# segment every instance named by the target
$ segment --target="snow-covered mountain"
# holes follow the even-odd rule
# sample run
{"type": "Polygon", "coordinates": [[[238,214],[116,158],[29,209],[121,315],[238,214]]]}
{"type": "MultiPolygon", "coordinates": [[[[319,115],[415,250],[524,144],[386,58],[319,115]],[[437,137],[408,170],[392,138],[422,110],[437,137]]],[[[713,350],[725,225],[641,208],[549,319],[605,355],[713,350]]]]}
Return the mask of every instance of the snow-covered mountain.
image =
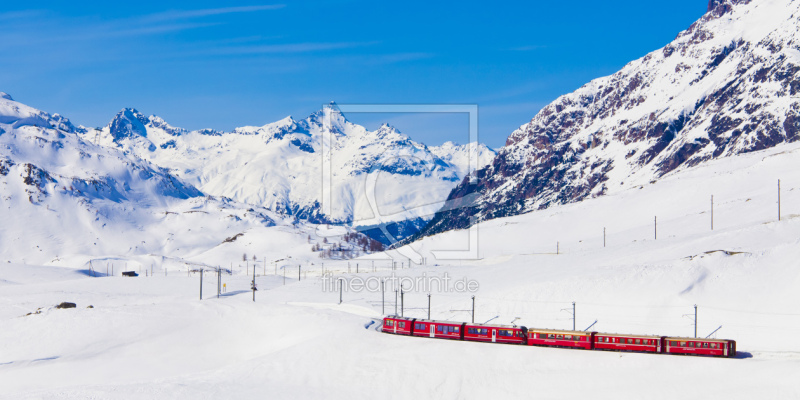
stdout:
{"type": "MultiPolygon", "coordinates": [[[[225,265],[253,252],[271,259],[304,254],[310,259],[319,258],[317,251],[329,249],[364,250],[373,244],[345,228],[324,229],[261,207],[238,202],[227,198],[208,196],[163,168],[112,147],[96,145],[83,139],[91,134],[58,114],[49,114],[17,102],[5,93],[0,93],[0,215],[3,227],[0,231],[0,255],[3,262],[30,263],[80,266],[92,260],[123,259],[147,266],[172,264],[175,269],[188,264],[225,265]]],[[[130,112],[126,120],[115,120],[114,141],[147,140],[135,112],[130,112]]]]}
{"type": "Polygon", "coordinates": [[[290,117],[262,126],[237,127],[232,133],[209,130],[190,131],[172,126],[157,116],[146,117],[135,109],[123,109],[101,130],[85,130],[82,134],[86,140],[117,148],[165,168],[208,194],[229,197],[238,201],[258,205],[316,223],[346,223],[366,229],[384,223],[395,223],[390,230],[392,235],[402,237],[414,232],[431,218],[451,189],[468,173],[469,157],[477,157],[479,166],[485,166],[496,154],[482,144],[460,146],[450,142],[438,147],[430,147],[414,141],[391,126],[384,125],[373,131],[348,121],[333,103],[301,120],[290,117]]]}
{"type": "Polygon", "coordinates": [[[666,46],[630,63],[613,75],[593,80],[576,91],[560,97],[545,107],[529,122],[512,133],[491,164],[477,172],[472,180],[466,179],[448,195],[457,208],[438,213],[418,237],[469,226],[471,222],[524,213],[558,204],[574,202],[650,183],[674,171],[689,168],[712,159],[760,150],[800,139],[800,2],[789,0],[711,0],[705,15],[666,46]],[[470,193],[479,193],[478,200],[474,204],[462,199],[470,193]]]}

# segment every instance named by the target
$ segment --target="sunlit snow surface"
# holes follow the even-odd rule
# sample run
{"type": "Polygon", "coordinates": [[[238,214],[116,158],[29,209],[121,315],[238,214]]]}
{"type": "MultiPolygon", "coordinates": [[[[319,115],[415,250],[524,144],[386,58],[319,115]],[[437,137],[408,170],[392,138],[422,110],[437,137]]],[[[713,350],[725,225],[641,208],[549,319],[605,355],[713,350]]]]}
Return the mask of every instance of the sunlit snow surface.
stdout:
{"type": "MultiPolygon", "coordinates": [[[[48,267],[7,263],[0,268],[0,374],[5,398],[224,398],[228,397],[311,398],[531,398],[796,398],[800,393],[795,377],[800,373],[800,346],[794,338],[800,331],[800,268],[800,171],[795,167],[800,147],[783,145],[771,150],[719,160],[667,177],[657,183],[580,203],[480,224],[480,259],[444,263],[433,259],[427,251],[464,247],[465,230],[424,239],[414,247],[429,257],[428,265],[397,271],[400,275],[465,277],[481,283],[477,293],[432,293],[432,318],[469,322],[468,308],[476,295],[476,321],[512,322],[534,327],[571,328],[570,303],[577,302],[577,325],[581,330],[596,320],[595,331],[691,336],[693,304],[699,307],[698,333],[703,337],[721,325],[716,337],[737,340],[740,358],[727,359],[588,351],[470,343],[388,335],[363,327],[382,313],[380,292],[344,293],[342,306],[337,292],[323,292],[319,260],[303,259],[302,281],[297,281],[297,268],[289,266],[256,278],[260,288],[253,303],[247,275],[235,265],[235,275],[222,276],[229,295],[216,299],[216,276],[205,275],[205,300],[199,301],[199,276],[155,268],[154,276],[133,278],[109,277],[92,278],[83,266],[48,267]],[[777,221],[777,179],[782,181],[782,221],[777,221]],[[710,229],[710,195],[715,199],[715,230],[710,229]],[[78,309],[53,309],[62,300],[78,303],[78,309]],[[653,217],[658,216],[658,240],[654,240],[653,217]],[[607,247],[603,247],[603,226],[607,232],[607,247]],[[25,315],[42,307],[41,314],[25,315]]],[[[345,262],[326,262],[324,268],[338,277],[355,277],[355,264],[359,262],[360,277],[389,276],[388,262],[364,260],[345,262]]],[[[427,316],[427,291],[404,294],[405,315],[417,317],[427,316]]],[[[268,259],[282,251],[267,234],[260,243],[268,259]]],[[[387,288],[386,313],[394,311],[394,292],[387,288]]]]}

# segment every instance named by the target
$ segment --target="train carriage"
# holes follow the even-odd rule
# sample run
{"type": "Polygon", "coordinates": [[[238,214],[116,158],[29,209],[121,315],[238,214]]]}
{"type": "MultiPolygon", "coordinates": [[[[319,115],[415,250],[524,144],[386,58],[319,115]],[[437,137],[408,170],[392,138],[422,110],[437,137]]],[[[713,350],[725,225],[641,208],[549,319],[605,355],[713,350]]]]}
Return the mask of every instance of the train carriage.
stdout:
{"type": "Polygon", "coordinates": [[[412,335],[416,336],[436,338],[442,338],[460,340],[463,338],[464,327],[465,323],[460,323],[439,321],[420,319],[414,321],[413,331],[412,335]]]}
{"type": "Polygon", "coordinates": [[[589,350],[593,349],[593,338],[596,332],[570,331],[540,329],[528,328],[527,345],[547,346],[581,348],[589,350]]]}
{"type": "Polygon", "coordinates": [[[602,350],[625,351],[640,352],[661,353],[664,351],[663,344],[663,337],[655,336],[597,333],[594,338],[594,349],[602,350]]]}
{"type": "Polygon", "coordinates": [[[475,341],[496,343],[519,344],[525,344],[526,338],[527,328],[523,326],[501,325],[473,324],[465,324],[464,330],[463,340],[468,341],[475,341]]]}
{"type": "Polygon", "coordinates": [[[429,320],[390,316],[384,318],[381,330],[387,333],[457,340],[528,345],[620,351],[725,357],[736,357],[736,341],[726,340],[604,333],[592,332],[527,328],[523,326],[476,324],[429,320]]]}
{"type": "Polygon", "coordinates": [[[701,355],[723,357],[736,357],[736,342],[732,340],[706,339],[695,338],[665,337],[665,352],[671,354],[696,355],[701,355]]]}
{"type": "Polygon", "coordinates": [[[401,317],[391,316],[393,317],[385,317],[383,321],[382,331],[388,333],[398,334],[405,335],[411,335],[413,327],[414,319],[401,317]]]}

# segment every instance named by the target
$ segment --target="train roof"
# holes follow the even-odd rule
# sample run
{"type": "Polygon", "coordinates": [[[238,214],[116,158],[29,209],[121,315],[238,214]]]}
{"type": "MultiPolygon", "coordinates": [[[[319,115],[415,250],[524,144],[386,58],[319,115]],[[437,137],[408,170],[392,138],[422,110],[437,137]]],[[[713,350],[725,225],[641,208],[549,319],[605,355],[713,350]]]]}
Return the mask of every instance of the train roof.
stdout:
{"type": "Polygon", "coordinates": [[[442,324],[459,325],[463,325],[464,323],[465,322],[451,321],[431,320],[419,318],[415,320],[419,322],[434,323],[442,324]]]}
{"type": "Polygon", "coordinates": [[[734,340],[724,339],[707,339],[703,338],[683,337],[665,337],[667,341],[668,340],[689,341],[711,342],[730,342],[734,340]]]}
{"type": "Polygon", "coordinates": [[[471,323],[467,323],[468,328],[469,327],[493,327],[511,329],[528,329],[524,326],[511,325],[503,324],[491,324],[471,323]]]}
{"type": "Polygon", "coordinates": [[[663,336],[649,335],[625,334],[609,333],[601,332],[597,332],[596,335],[599,336],[617,337],[634,338],[647,338],[659,339],[663,336]]]}
{"type": "Polygon", "coordinates": [[[578,335],[589,335],[593,332],[582,331],[562,330],[548,329],[528,328],[527,330],[530,332],[535,332],[552,333],[557,334],[578,335]]]}

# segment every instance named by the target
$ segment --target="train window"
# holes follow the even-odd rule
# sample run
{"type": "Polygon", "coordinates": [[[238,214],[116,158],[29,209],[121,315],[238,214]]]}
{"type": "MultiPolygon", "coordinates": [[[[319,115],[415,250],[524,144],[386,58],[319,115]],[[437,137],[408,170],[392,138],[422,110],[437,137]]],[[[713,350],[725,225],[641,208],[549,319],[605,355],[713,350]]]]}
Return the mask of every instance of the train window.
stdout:
{"type": "Polygon", "coordinates": [[[436,327],[436,331],[441,333],[442,331],[442,326],[440,325],[436,327]]]}
{"type": "Polygon", "coordinates": [[[461,327],[455,327],[455,332],[459,332],[460,328],[461,327]]]}
{"type": "Polygon", "coordinates": [[[716,349],[717,348],[717,344],[716,343],[712,343],[711,346],[712,349],[716,349]]]}
{"type": "Polygon", "coordinates": [[[671,341],[669,342],[670,346],[676,346],[678,345],[676,341],[671,341]]]}
{"type": "Polygon", "coordinates": [[[705,348],[709,348],[709,343],[703,343],[703,347],[705,348]]]}
{"type": "Polygon", "coordinates": [[[639,339],[635,339],[635,344],[641,344],[641,340],[639,339]]]}
{"type": "Polygon", "coordinates": [[[555,339],[555,335],[553,334],[548,334],[547,337],[549,339],[555,339]]]}
{"type": "Polygon", "coordinates": [[[565,335],[564,338],[566,340],[572,340],[572,336],[570,335],[565,335]]]}
{"type": "Polygon", "coordinates": [[[391,327],[393,326],[394,321],[392,320],[387,320],[386,322],[386,326],[391,327]]]}
{"type": "Polygon", "coordinates": [[[474,328],[468,328],[468,334],[476,334],[476,329],[474,328]]]}

